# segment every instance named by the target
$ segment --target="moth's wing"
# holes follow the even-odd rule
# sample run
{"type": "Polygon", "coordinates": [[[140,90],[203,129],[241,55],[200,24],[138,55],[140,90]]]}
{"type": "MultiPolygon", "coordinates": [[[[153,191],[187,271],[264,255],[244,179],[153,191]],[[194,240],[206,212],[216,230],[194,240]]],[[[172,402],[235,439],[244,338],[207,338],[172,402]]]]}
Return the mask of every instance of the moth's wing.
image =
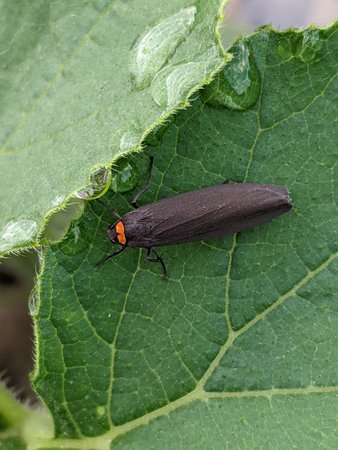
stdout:
{"type": "Polygon", "coordinates": [[[285,212],[291,208],[287,189],[273,185],[251,184],[228,184],[214,186],[178,195],[143,206],[125,215],[122,219],[125,227],[128,246],[137,247],[143,247],[162,246],[205,239],[210,239],[253,227],[285,212]]]}

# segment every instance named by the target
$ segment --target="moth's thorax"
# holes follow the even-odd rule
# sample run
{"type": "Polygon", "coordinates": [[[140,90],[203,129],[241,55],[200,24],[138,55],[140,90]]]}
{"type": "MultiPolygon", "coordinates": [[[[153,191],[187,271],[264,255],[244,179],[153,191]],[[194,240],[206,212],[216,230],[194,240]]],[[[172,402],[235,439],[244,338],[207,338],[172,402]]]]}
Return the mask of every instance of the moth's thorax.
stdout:
{"type": "Polygon", "coordinates": [[[122,221],[118,221],[118,222],[108,228],[108,237],[112,243],[123,245],[126,245],[126,238],[124,228],[122,221]]]}
{"type": "Polygon", "coordinates": [[[119,244],[124,245],[126,244],[126,238],[125,233],[124,226],[122,221],[120,221],[115,224],[115,228],[117,237],[117,240],[119,244]]]}

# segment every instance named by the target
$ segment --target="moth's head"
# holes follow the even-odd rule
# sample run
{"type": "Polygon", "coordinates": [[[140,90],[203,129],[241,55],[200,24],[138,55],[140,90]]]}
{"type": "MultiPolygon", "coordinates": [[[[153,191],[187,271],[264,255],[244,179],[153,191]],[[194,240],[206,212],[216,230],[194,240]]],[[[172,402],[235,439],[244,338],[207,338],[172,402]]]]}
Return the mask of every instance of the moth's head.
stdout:
{"type": "Polygon", "coordinates": [[[118,244],[118,240],[117,235],[116,228],[115,224],[114,224],[110,226],[107,231],[108,237],[108,238],[112,243],[113,244],[118,244]]]}

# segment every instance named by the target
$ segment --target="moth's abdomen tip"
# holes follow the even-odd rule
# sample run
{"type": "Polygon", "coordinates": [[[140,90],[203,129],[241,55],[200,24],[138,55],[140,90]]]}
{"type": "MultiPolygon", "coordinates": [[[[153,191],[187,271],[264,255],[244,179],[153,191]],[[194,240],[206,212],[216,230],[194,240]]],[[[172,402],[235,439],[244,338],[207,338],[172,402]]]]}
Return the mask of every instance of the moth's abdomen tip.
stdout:
{"type": "Polygon", "coordinates": [[[288,194],[287,201],[289,209],[289,210],[293,208],[292,200],[289,191],[288,194]]]}
{"type": "Polygon", "coordinates": [[[284,213],[290,211],[293,207],[292,200],[290,194],[290,193],[287,188],[283,188],[283,196],[282,194],[280,205],[281,203],[281,213],[284,213]]]}
{"type": "Polygon", "coordinates": [[[287,207],[288,211],[289,210],[293,208],[292,200],[291,197],[290,192],[287,188],[283,188],[285,189],[285,203],[287,207]]]}
{"type": "Polygon", "coordinates": [[[277,207],[280,211],[281,214],[285,212],[287,212],[293,208],[292,200],[290,194],[289,190],[285,187],[276,185],[273,185],[272,190],[270,184],[269,189],[271,193],[271,200],[277,207]]]}

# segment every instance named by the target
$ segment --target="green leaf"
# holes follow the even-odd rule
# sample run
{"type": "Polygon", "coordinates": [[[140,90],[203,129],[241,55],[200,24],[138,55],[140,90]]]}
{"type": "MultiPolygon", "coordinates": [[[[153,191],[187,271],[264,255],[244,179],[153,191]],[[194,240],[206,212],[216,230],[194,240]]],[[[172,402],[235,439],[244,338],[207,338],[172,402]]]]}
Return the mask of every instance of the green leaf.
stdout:
{"type": "MultiPolygon", "coordinates": [[[[142,203],[225,181],[275,183],[289,187],[294,205],[292,212],[248,232],[211,241],[167,247],[164,255],[170,279],[163,280],[161,268],[147,261],[143,250],[130,249],[95,270],[93,264],[113,250],[106,236],[107,226],[115,220],[97,201],[89,202],[84,216],[73,224],[65,240],[47,251],[39,281],[40,303],[33,312],[37,331],[37,365],[33,384],[53,414],[57,443],[65,446],[68,437],[83,439],[92,436],[87,446],[102,449],[115,448],[279,448],[335,448],[337,444],[338,351],[337,150],[336,112],[338,35],[336,24],[327,29],[280,33],[265,27],[242,42],[251,53],[241,66],[225,69],[224,77],[255,74],[251,82],[260,83],[260,93],[255,105],[243,112],[213,106],[211,90],[208,95],[211,106],[197,99],[187,111],[180,112],[166,129],[148,141],[158,145],[129,160],[138,171],[139,186],[126,194],[107,193],[104,200],[122,214],[130,210],[131,198],[145,182],[149,155],[155,155],[155,167],[150,189],[142,198],[142,203]]],[[[215,80],[215,92],[225,89],[222,97],[244,95],[215,80]]],[[[237,80],[230,80],[231,87],[236,86],[237,80]]],[[[242,64],[236,57],[231,64],[242,64]]],[[[248,82],[248,96],[253,93],[248,82]]]]}
{"type": "Polygon", "coordinates": [[[29,449],[33,448],[36,449],[36,438],[50,439],[53,434],[52,429],[52,423],[50,415],[44,410],[40,408],[31,409],[26,405],[22,405],[0,382],[0,450],[26,450],[28,442],[30,446],[29,449]]]}
{"type": "Polygon", "coordinates": [[[0,155],[1,165],[0,200],[1,206],[0,229],[0,254],[19,248],[37,245],[47,216],[54,210],[62,209],[70,196],[92,182],[90,173],[100,167],[108,167],[117,156],[140,147],[142,139],[155,125],[161,122],[177,108],[188,105],[188,98],[194,90],[211,79],[212,74],[224,64],[224,58],[216,44],[217,11],[221,0],[191,3],[184,0],[175,0],[161,4],[156,0],[148,0],[141,5],[138,1],[118,1],[98,0],[94,2],[63,1],[59,2],[37,0],[32,3],[21,0],[14,2],[2,2],[0,7],[1,27],[1,81],[0,86],[1,106],[0,155]]]}
{"type": "Polygon", "coordinates": [[[7,430],[12,428],[16,428],[20,427],[25,420],[26,416],[28,415],[28,411],[22,406],[6,388],[5,386],[0,383],[0,433],[7,430]]]}
{"type": "Polygon", "coordinates": [[[8,437],[8,438],[1,440],[0,438],[0,446],[1,450],[26,450],[26,448],[27,448],[25,444],[20,438],[14,437],[8,437]]]}

